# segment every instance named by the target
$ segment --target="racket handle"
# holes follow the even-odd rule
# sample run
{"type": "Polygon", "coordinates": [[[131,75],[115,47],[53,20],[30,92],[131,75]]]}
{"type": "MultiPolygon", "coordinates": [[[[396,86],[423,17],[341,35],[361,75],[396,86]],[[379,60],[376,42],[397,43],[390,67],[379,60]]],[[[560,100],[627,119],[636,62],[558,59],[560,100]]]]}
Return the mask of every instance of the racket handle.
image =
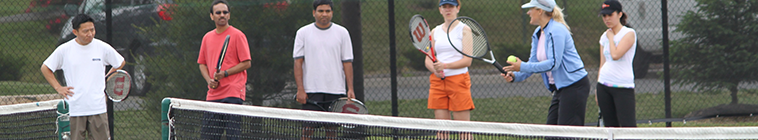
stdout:
{"type": "Polygon", "coordinates": [[[493,61],[493,66],[495,66],[501,73],[506,74],[508,73],[504,70],[503,71],[503,66],[496,61],[494,63],[493,61]]]}
{"type": "MultiPolygon", "coordinates": [[[[430,59],[434,62],[436,63],[437,61],[435,57],[430,56],[430,59]]],[[[439,73],[443,76],[441,79],[442,80],[446,79],[445,78],[444,74],[444,70],[439,73]]]]}
{"type": "Polygon", "coordinates": [[[446,76],[445,78],[444,70],[441,72],[440,73],[443,77],[442,76],[441,80],[445,80],[446,76]]]}

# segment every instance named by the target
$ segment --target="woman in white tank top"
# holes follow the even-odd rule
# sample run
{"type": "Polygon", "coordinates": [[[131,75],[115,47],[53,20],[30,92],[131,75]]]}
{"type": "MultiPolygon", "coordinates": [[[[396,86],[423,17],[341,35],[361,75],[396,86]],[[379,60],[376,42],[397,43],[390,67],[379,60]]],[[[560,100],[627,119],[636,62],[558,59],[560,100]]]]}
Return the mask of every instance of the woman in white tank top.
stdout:
{"type": "MultiPolygon", "coordinates": [[[[474,104],[471,95],[471,83],[468,68],[471,65],[472,59],[464,56],[457,52],[453,47],[463,47],[457,49],[471,48],[473,44],[462,44],[464,38],[472,38],[470,28],[464,24],[457,21],[452,23],[460,10],[460,0],[440,0],[439,5],[440,14],[444,17],[445,22],[431,30],[432,37],[432,45],[438,62],[433,62],[427,57],[425,57],[425,67],[432,73],[429,77],[430,85],[428,103],[428,108],[434,110],[435,119],[457,120],[470,121],[470,111],[474,109],[474,104]],[[448,41],[448,30],[450,33],[450,38],[448,41]]],[[[436,135],[438,139],[448,139],[449,134],[445,132],[440,132],[436,135]]],[[[459,138],[464,140],[473,139],[470,134],[462,133],[459,138]]]]}
{"type": "Polygon", "coordinates": [[[600,14],[602,15],[604,23],[609,29],[601,36],[599,41],[600,47],[600,65],[598,75],[597,94],[596,99],[598,103],[605,126],[612,127],[636,127],[635,99],[634,90],[634,76],[632,64],[636,48],[636,33],[633,29],[629,28],[626,21],[627,17],[626,13],[622,11],[622,5],[616,0],[607,0],[602,5],[600,14]]]}

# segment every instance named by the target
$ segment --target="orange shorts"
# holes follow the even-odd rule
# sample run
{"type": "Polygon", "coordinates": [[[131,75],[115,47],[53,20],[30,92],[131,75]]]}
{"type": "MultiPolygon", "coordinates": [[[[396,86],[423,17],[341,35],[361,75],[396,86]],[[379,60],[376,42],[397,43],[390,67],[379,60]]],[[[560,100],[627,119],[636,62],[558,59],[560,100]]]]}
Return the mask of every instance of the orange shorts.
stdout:
{"type": "Polygon", "coordinates": [[[447,77],[443,80],[435,76],[434,74],[430,75],[430,86],[428,102],[428,109],[442,109],[452,111],[460,111],[473,110],[475,107],[471,95],[471,84],[470,77],[469,73],[466,73],[447,77]]]}

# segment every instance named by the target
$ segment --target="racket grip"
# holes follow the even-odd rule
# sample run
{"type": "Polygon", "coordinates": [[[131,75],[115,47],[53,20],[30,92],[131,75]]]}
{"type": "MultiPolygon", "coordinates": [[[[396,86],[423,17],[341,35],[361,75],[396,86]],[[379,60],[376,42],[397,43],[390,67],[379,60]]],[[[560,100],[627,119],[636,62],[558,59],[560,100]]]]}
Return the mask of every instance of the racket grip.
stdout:
{"type": "Polygon", "coordinates": [[[441,79],[441,80],[445,80],[446,76],[445,78],[444,70],[439,73],[443,76],[441,79]]]}
{"type": "Polygon", "coordinates": [[[493,66],[495,66],[501,73],[506,74],[508,73],[504,70],[503,71],[503,66],[496,61],[494,63],[493,61],[493,66]]]}

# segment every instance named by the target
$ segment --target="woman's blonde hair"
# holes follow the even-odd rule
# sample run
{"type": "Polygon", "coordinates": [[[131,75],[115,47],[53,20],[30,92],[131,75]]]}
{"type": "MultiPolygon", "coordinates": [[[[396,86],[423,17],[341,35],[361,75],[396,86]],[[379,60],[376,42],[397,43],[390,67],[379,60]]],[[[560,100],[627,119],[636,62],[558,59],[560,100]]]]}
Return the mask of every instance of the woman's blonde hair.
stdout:
{"type": "Polygon", "coordinates": [[[564,18],[564,14],[561,12],[564,10],[556,5],[553,9],[553,11],[551,12],[547,12],[547,15],[551,17],[553,17],[551,18],[557,22],[561,23],[566,26],[566,27],[570,32],[570,28],[569,26],[566,22],[564,18]]]}

